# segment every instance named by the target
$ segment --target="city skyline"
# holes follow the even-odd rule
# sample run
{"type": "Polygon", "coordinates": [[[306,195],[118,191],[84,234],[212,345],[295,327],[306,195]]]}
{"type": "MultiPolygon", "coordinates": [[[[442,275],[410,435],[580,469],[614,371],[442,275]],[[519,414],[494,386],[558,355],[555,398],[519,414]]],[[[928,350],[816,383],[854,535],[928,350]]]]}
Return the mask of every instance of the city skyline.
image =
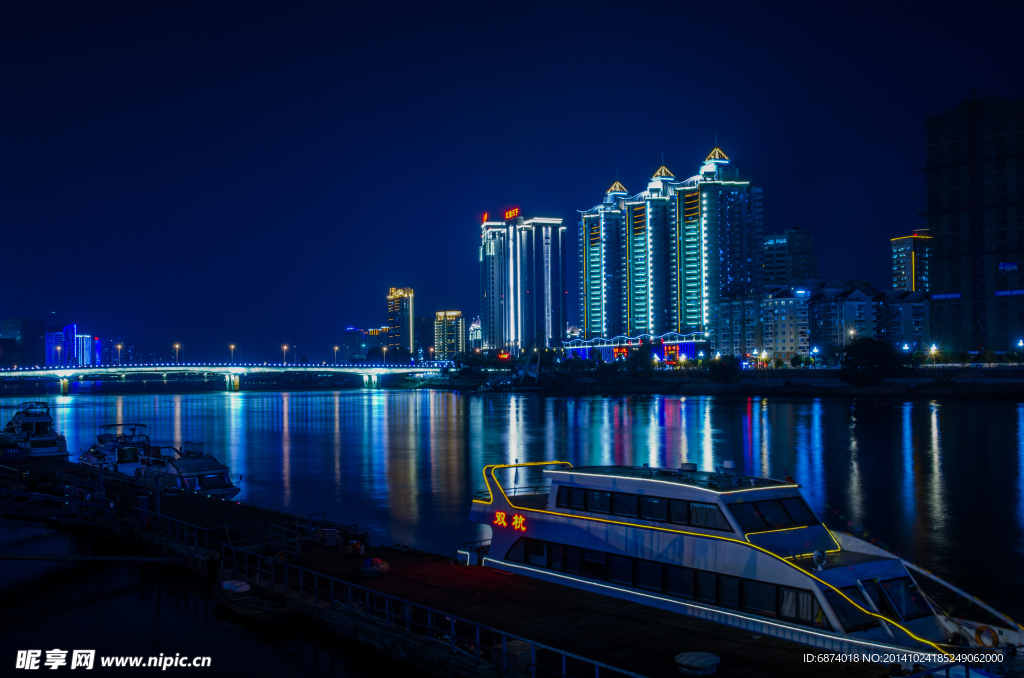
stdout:
{"type": "MultiPolygon", "coordinates": [[[[395,284],[416,288],[418,307],[478,313],[475,229],[482,213],[513,205],[569,223],[614,181],[638,188],[659,165],[682,169],[717,143],[742,162],[743,173],[765,191],[768,233],[803,227],[815,238],[821,272],[886,285],[890,264],[879,244],[925,226],[925,117],[947,111],[976,92],[1011,99],[1024,95],[1014,71],[1012,21],[990,22],[984,12],[952,21],[929,12],[894,14],[883,23],[843,15],[844,33],[831,35],[828,17],[804,18],[757,8],[738,16],[722,8],[658,6],[658,21],[623,27],[614,59],[580,61],[570,46],[608,20],[603,8],[550,8],[538,26],[528,8],[508,13],[418,10],[395,18],[382,39],[358,34],[337,42],[334,27],[377,19],[375,9],[256,12],[240,28],[231,9],[211,7],[200,25],[187,10],[66,8],[58,17],[34,7],[14,8],[2,49],[18,67],[10,79],[0,216],[11,252],[40,254],[10,259],[0,315],[86,325],[99,337],[131,335],[147,347],[182,342],[194,355],[217,356],[232,343],[267,360],[283,342],[329,356],[348,325],[379,326],[380,295],[395,284]],[[691,35],[721,34],[716,68],[695,74],[685,87],[654,87],[642,106],[592,115],[577,106],[610,81],[626,81],[652,63],[684,63],[694,48],[679,40],[682,22],[691,35]],[[479,36],[498,30],[528,34],[552,49],[477,58],[479,36]],[[963,53],[942,69],[934,69],[934,44],[955,31],[963,53]],[[538,115],[520,116],[485,105],[509,97],[538,104],[538,115]],[[849,192],[866,181],[873,187],[851,206],[849,192]],[[88,274],[89,285],[68,285],[65,277],[88,274]],[[36,276],[46,263],[56,263],[59,275],[36,276]],[[702,92],[699,107],[686,92],[702,92]],[[386,200],[356,199],[381,193],[386,200]]],[[[569,285],[570,321],[578,305],[575,285],[569,285]]],[[[577,279],[572,256],[566,280],[577,279]]]]}

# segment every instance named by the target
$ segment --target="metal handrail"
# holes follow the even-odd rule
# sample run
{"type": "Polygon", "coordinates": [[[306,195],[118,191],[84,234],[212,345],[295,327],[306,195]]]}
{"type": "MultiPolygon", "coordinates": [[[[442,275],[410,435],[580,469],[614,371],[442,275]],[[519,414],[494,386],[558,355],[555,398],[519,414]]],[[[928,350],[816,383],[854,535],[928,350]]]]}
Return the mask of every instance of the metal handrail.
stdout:
{"type": "MultiPolygon", "coordinates": [[[[509,661],[521,661],[517,656],[508,652],[507,644],[509,640],[524,642],[530,646],[529,673],[536,678],[538,670],[565,677],[567,659],[583,663],[593,668],[595,678],[599,678],[601,668],[632,678],[646,678],[640,674],[568,652],[463,618],[320,573],[298,565],[294,565],[242,548],[221,544],[221,567],[229,567],[245,576],[252,576],[251,570],[255,568],[257,583],[261,575],[269,575],[271,585],[281,584],[288,590],[297,590],[299,596],[312,595],[315,602],[329,600],[334,608],[403,632],[408,637],[414,636],[413,627],[426,632],[415,634],[449,644],[453,652],[486,664],[481,646],[481,633],[488,634],[494,639],[501,638],[500,662],[503,670],[508,670],[509,661]],[[560,661],[561,669],[554,669],[538,664],[538,650],[556,654],[560,661]],[[458,636],[457,624],[472,629],[472,636],[458,636]],[[413,620],[417,616],[426,619],[426,624],[413,620]],[[250,565],[250,559],[256,559],[256,566],[250,565]]],[[[487,652],[492,658],[495,654],[494,646],[487,652]]]]}
{"type": "Polygon", "coordinates": [[[193,545],[197,547],[201,545],[207,549],[209,545],[209,529],[141,508],[134,508],[138,517],[146,516],[147,524],[155,528],[158,533],[173,537],[187,544],[189,541],[193,541],[193,545]]]}

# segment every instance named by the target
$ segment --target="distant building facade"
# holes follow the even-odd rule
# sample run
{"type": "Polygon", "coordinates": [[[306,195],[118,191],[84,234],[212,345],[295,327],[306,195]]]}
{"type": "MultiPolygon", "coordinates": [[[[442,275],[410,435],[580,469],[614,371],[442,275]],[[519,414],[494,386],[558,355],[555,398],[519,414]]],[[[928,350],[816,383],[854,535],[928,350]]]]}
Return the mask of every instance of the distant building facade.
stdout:
{"type": "Polygon", "coordinates": [[[894,290],[885,294],[885,317],[884,338],[895,346],[909,350],[928,350],[930,344],[929,329],[929,303],[925,294],[920,291],[894,290]]]}
{"type": "Polygon", "coordinates": [[[767,284],[786,284],[795,279],[817,278],[818,271],[812,236],[806,229],[797,228],[763,236],[763,268],[762,283],[767,284]]]}
{"type": "Polygon", "coordinates": [[[415,351],[414,320],[414,292],[412,288],[397,288],[391,287],[387,296],[388,306],[388,323],[387,346],[389,350],[397,350],[403,347],[412,355],[415,351]]]}
{"type": "Polygon", "coordinates": [[[930,292],[930,273],[932,254],[932,238],[926,234],[926,228],[909,236],[904,236],[891,239],[892,277],[892,289],[903,291],[919,291],[925,293],[930,292]]]}
{"type": "Polygon", "coordinates": [[[720,299],[712,309],[713,317],[714,337],[712,343],[715,347],[715,351],[727,356],[750,356],[760,352],[764,349],[762,315],[762,293],[752,292],[720,299]]]}
{"type": "Polygon", "coordinates": [[[789,361],[796,356],[804,358],[809,357],[812,349],[811,340],[810,306],[811,296],[810,290],[785,288],[773,294],[766,294],[762,300],[763,332],[763,351],[767,351],[770,358],[789,361]]]}
{"type": "Polygon", "coordinates": [[[994,351],[1014,350],[1024,331],[1024,279],[1021,265],[1024,254],[1024,172],[1021,168],[1021,150],[1024,146],[1024,99],[972,98],[943,113],[927,118],[927,161],[925,170],[927,185],[927,226],[934,243],[930,284],[930,333],[943,350],[994,351]]]}
{"type": "Polygon", "coordinates": [[[435,315],[434,327],[433,356],[434,360],[452,360],[455,356],[466,351],[466,337],[465,320],[462,315],[461,311],[452,310],[446,311],[437,311],[435,315]]]}
{"type": "Polygon", "coordinates": [[[506,351],[513,355],[532,347],[560,347],[566,333],[565,269],[565,228],[558,218],[523,218],[518,207],[506,211],[502,221],[485,221],[481,226],[481,241],[479,250],[481,319],[481,342],[483,350],[506,351]]]}
{"type": "Polygon", "coordinates": [[[353,363],[351,362],[365,359],[367,349],[364,330],[352,327],[348,327],[343,332],[340,347],[340,351],[339,360],[343,363],[353,363]]]}
{"type": "Polygon", "coordinates": [[[471,323],[467,331],[467,350],[472,351],[481,350],[483,345],[482,338],[482,324],[481,319],[478,315],[471,323]]]}
{"type": "Polygon", "coordinates": [[[63,330],[55,326],[48,326],[44,334],[45,349],[45,364],[48,366],[57,366],[64,365],[63,344],[64,346],[64,334],[63,330]]]}

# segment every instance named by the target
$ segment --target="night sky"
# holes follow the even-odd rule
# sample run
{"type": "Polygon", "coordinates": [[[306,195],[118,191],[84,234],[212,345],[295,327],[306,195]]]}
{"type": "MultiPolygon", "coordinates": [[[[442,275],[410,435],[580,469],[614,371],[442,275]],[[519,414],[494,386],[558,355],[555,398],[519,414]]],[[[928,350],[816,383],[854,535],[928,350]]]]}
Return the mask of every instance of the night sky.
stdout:
{"type": "MultiPolygon", "coordinates": [[[[632,193],[641,190],[662,161],[680,178],[694,174],[716,141],[752,183],[764,188],[766,233],[801,226],[814,233],[822,276],[861,279],[888,287],[888,239],[924,225],[925,116],[946,110],[972,94],[1023,97],[1022,3],[795,5],[788,10],[775,3],[478,3],[455,8],[447,3],[132,4],[11,2],[0,6],[0,176],[1,316],[44,317],[104,337],[120,336],[155,347],[183,342],[190,360],[224,360],[233,341],[242,360],[279,359],[281,343],[295,344],[311,360],[330,359],[343,327],[384,325],[388,286],[413,286],[418,316],[449,308],[478,315],[477,229],[482,213],[517,204],[526,216],[563,217],[574,239],[577,211],[594,206],[617,176],[632,193]]],[[[571,319],[575,318],[575,252],[569,278],[571,319]]]]}

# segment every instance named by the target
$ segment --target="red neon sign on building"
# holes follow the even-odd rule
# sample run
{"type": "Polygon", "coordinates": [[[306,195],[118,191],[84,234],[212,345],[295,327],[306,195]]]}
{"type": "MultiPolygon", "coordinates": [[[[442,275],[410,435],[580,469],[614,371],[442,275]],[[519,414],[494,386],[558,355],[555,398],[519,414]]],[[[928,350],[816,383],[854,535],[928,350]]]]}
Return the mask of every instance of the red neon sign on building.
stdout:
{"type": "Polygon", "coordinates": [[[520,207],[516,207],[505,211],[504,216],[505,220],[512,219],[518,217],[520,213],[520,207]]]}

